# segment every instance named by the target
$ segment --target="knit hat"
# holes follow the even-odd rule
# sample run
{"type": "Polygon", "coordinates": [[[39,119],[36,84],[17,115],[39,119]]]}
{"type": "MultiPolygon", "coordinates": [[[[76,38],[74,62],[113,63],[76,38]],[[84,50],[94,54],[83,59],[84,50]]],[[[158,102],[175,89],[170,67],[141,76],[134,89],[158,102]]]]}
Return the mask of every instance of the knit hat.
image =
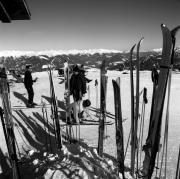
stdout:
{"type": "Polygon", "coordinates": [[[79,72],[80,69],[79,69],[77,65],[73,68],[73,72],[79,72]]]}
{"type": "Polygon", "coordinates": [[[33,66],[30,64],[26,64],[26,69],[28,69],[33,66]]]}

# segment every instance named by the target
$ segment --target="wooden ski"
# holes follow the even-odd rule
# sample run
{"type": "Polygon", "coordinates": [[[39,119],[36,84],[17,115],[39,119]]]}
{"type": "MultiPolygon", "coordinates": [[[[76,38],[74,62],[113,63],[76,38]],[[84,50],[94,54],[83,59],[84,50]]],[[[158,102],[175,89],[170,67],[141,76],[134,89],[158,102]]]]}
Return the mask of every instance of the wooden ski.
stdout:
{"type": "MultiPolygon", "coordinates": [[[[138,132],[138,128],[139,112],[139,95],[140,79],[139,75],[140,67],[140,58],[139,54],[140,50],[140,47],[144,38],[141,38],[137,45],[136,63],[136,97],[135,114],[134,129],[134,141],[133,146],[134,144],[133,149],[135,154],[137,152],[137,154],[138,155],[137,148],[138,150],[138,144],[139,146],[138,142],[139,143],[137,134],[138,132]]],[[[135,159],[136,158],[136,167],[138,170],[138,156],[137,156],[135,157],[135,155],[134,154],[134,159],[133,159],[135,162],[135,159]]]]}
{"type": "MultiPolygon", "coordinates": [[[[64,64],[64,73],[65,89],[64,98],[65,98],[66,114],[66,123],[68,122],[72,123],[70,108],[69,109],[70,103],[70,71],[68,62],[67,60],[64,64]]],[[[71,125],[69,125],[66,130],[67,132],[68,138],[70,139],[72,138],[71,131],[71,125]]]]}
{"type": "Polygon", "coordinates": [[[20,179],[20,173],[18,164],[18,160],[16,152],[16,141],[14,131],[14,126],[12,114],[11,108],[10,97],[10,92],[6,73],[5,68],[0,68],[0,98],[1,96],[3,111],[1,108],[0,113],[0,114],[4,132],[5,137],[8,151],[12,167],[13,179],[20,179]]]}
{"type": "Polygon", "coordinates": [[[153,111],[152,117],[149,129],[150,129],[148,139],[146,140],[146,144],[143,148],[145,153],[145,157],[143,163],[143,167],[142,172],[145,177],[144,178],[146,179],[150,179],[152,175],[154,169],[156,156],[157,153],[159,148],[160,136],[163,108],[164,104],[164,100],[166,92],[167,83],[171,61],[172,45],[172,38],[170,30],[163,24],[162,23],[161,27],[163,38],[162,60],[160,62],[160,69],[158,83],[154,98],[154,102],[153,111]]]}
{"type": "Polygon", "coordinates": [[[55,135],[56,139],[57,149],[61,149],[62,147],[62,141],[61,134],[60,123],[58,111],[58,107],[57,100],[55,94],[53,81],[52,76],[52,71],[50,66],[48,69],[48,70],[50,85],[50,91],[51,103],[51,107],[52,117],[54,121],[55,127],[55,135]]]}
{"type": "Polygon", "coordinates": [[[124,143],[123,132],[123,128],[122,121],[123,123],[122,116],[121,102],[120,85],[120,77],[115,80],[117,81],[113,80],[112,80],[114,91],[114,95],[115,113],[115,118],[116,136],[117,154],[118,168],[120,173],[121,171],[123,178],[124,179],[125,179],[124,172],[124,143]]]}
{"type": "Polygon", "coordinates": [[[133,64],[132,59],[133,55],[133,51],[136,45],[135,45],[131,48],[130,53],[130,58],[129,56],[130,65],[130,81],[131,97],[131,169],[132,173],[134,173],[134,169],[135,157],[135,148],[134,150],[135,146],[134,148],[135,144],[134,129],[134,87],[133,72],[133,64]]]}
{"type": "Polygon", "coordinates": [[[106,113],[106,94],[107,88],[106,90],[107,86],[107,79],[106,72],[107,74],[106,65],[106,61],[104,60],[103,59],[100,71],[100,109],[99,126],[99,130],[98,147],[98,154],[102,157],[103,152],[103,148],[104,132],[105,127],[106,113]]]}
{"type": "Polygon", "coordinates": [[[177,161],[176,174],[175,179],[179,179],[180,177],[180,147],[179,147],[178,160],[177,161]]]}

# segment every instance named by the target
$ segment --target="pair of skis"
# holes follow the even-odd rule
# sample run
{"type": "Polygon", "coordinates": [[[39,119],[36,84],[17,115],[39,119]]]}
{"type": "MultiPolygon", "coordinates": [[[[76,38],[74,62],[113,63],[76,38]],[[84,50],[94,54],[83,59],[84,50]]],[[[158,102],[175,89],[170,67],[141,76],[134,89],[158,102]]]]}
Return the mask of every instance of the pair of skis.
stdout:
{"type": "MultiPolygon", "coordinates": [[[[124,148],[123,133],[123,129],[122,122],[123,124],[122,116],[121,105],[120,86],[120,78],[117,78],[117,80],[112,80],[113,85],[114,89],[114,93],[115,113],[115,117],[116,137],[117,153],[117,157],[119,172],[123,173],[122,174],[123,178],[125,178],[124,173],[124,148]]],[[[102,158],[103,151],[104,137],[104,133],[106,121],[106,114],[107,116],[106,109],[106,105],[107,85],[107,78],[106,74],[107,72],[106,67],[107,69],[106,64],[107,62],[104,60],[103,59],[100,71],[100,109],[99,128],[98,148],[98,153],[102,158]]]]}
{"type": "MultiPolygon", "coordinates": [[[[49,78],[50,88],[50,94],[51,102],[50,100],[51,108],[51,117],[53,120],[54,129],[55,133],[56,143],[57,149],[61,149],[62,147],[62,139],[61,134],[60,123],[59,116],[60,118],[58,111],[58,104],[57,99],[55,93],[53,81],[52,75],[53,75],[52,69],[53,63],[53,61],[57,59],[58,58],[54,58],[51,62],[50,64],[47,65],[47,70],[49,78]]],[[[45,55],[41,55],[40,58],[45,60],[49,63],[49,57],[48,57],[45,55]]]]}
{"type": "Polygon", "coordinates": [[[52,117],[55,129],[55,134],[57,149],[61,149],[62,147],[62,139],[61,134],[60,123],[58,111],[58,106],[57,99],[55,93],[53,81],[52,76],[52,71],[51,66],[48,66],[48,71],[50,86],[50,96],[51,100],[50,102],[51,106],[51,110],[52,116],[50,117],[52,117]]]}
{"type": "Polygon", "coordinates": [[[137,148],[138,143],[137,138],[138,125],[139,111],[139,90],[140,82],[139,78],[140,64],[140,60],[139,53],[141,44],[144,38],[141,38],[137,45],[136,63],[136,102],[135,104],[134,97],[134,87],[133,70],[133,51],[136,45],[133,46],[130,51],[130,59],[129,57],[130,65],[130,79],[131,97],[131,170],[132,174],[134,174],[135,160],[135,156],[137,148]]]}
{"type": "MultiPolygon", "coordinates": [[[[160,68],[157,86],[156,87],[155,89],[153,102],[151,118],[148,135],[145,146],[144,147],[145,157],[144,159],[142,172],[144,176],[145,179],[150,179],[152,176],[154,169],[156,156],[159,148],[161,132],[163,110],[165,97],[168,80],[168,78],[170,83],[170,81],[172,65],[173,65],[174,52],[175,42],[176,37],[175,36],[180,27],[180,26],[177,27],[171,31],[163,24],[162,23],[161,27],[163,38],[162,60],[160,62],[160,68]]],[[[168,95],[167,105],[166,122],[165,126],[168,128],[168,123],[169,109],[169,100],[170,92],[168,95]]],[[[166,151],[167,149],[167,135],[166,137],[166,151]]],[[[166,132],[168,133],[168,131],[166,128],[166,132]]],[[[166,176],[166,171],[165,174],[166,176]]]]}
{"type": "Polygon", "coordinates": [[[20,179],[20,173],[18,163],[18,158],[16,152],[16,141],[14,131],[14,126],[11,108],[10,97],[10,91],[7,79],[5,68],[0,68],[0,95],[2,103],[2,106],[3,108],[0,107],[0,116],[2,124],[6,142],[7,147],[12,167],[13,179],[20,179]]]}

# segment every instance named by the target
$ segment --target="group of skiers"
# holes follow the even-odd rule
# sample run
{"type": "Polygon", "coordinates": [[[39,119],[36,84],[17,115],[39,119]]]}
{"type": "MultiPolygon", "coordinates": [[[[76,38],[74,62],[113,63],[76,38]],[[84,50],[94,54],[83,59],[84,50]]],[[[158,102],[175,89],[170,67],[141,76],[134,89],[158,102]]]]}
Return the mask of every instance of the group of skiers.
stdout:
{"type": "Polygon", "coordinates": [[[83,107],[82,100],[85,95],[87,92],[87,88],[86,83],[93,81],[87,78],[86,79],[84,67],[82,64],[81,66],[75,65],[73,69],[73,73],[70,79],[70,95],[74,96],[73,97],[74,103],[73,107],[73,111],[75,122],[81,122],[76,120],[82,118],[83,118],[83,107]]]}
{"type": "MultiPolygon", "coordinates": [[[[85,76],[85,72],[84,67],[83,65],[74,65],[72,74],[70,78],[70,91],[69,95],[72,95],[73,97],[74,102],[73,109],[73,116],[75,120],[76,123],[78,118],[83,118],[82,100],[85,95],[87,92],[87,88],[86,83],[88,83],[92,81],[85,76]]],[[[31,74],[32,72],[32,66],[31,64],[27,64],[26,66],[26,70],[24,76],[24,85],[27,91],[28,95],[28,100],[27,107],[33,107],[37,104],[33,102],[34,96],[33,83],[37,81],[37,78],[33,79],[31,74]]]]}

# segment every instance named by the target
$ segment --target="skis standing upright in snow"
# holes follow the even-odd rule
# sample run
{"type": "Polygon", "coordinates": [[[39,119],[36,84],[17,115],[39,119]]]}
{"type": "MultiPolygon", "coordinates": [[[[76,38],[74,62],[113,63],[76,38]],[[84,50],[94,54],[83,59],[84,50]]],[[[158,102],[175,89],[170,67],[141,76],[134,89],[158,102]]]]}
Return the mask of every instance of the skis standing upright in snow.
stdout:
{"type": "MultiPolygon", "coordinates": [[[[52,76],[52,67],[53,61],[57,58],[54,58],[51,62],[51,63],[47,65],[47,71],[49,76],[50,88],[50,96],[51,102],[50,100],[51,108],[51,117],[53,120],[54,129],[56,142],[57,149],[61,149],[62,147],[62,141],[61,134],[60,123],[59,116],[60,118],[58,111],[58,106],[57,99],[55,93],[53,81],[52,76]]],[[[42,55],[41,54],[40,58],[43,59],[47,60],[49,63],[49,57],[42,55]]]]}
{"type": "MultiPolygon", "coordinates": [[[[141,38],[137,45],[136,63],[136,97],[135,114],[134,129],[134,140],[135,138],[133,145],[134,145],[133,147],[135,154],[137,151],[137,156],[138,154],[137,149],[139,144],[138,143],[138,138],[137,134],[138,132],[138,128],[139,112],[139,95],[140,79],[139,75],[140,71],[140,56],[139,58],[140,47],[144,38],[141,38]]],[[[134,157],[134,162],[136,157],[137,160],[136,163],[138,167],[138,156],[135,157],[134,155],[135,158],[134,157]]]]}
{"type": "Polygon", "coordinates": [[[175,179],[179,179],[180,177],[180,147],[179,147],[178,160],[177,161],[176,174],[175,179]]]}
{"type": "Polygon", "coordinates": [[[59,118],[58,109],[57,99],[55,94],[53,81],[52,76],[52,70],[50,65],[48,69],[49,73],[47,74],[49,74],[50,88],[51,105],[52,117],[55,122],[55,132],[56,140],[57,148],[60,149],[62,148],[62,144],[61,133],[59,118]]]}
{"type": "MultiPolygon", "coordinates": [[[[65,89],[64,98],[65,98],[66,114],[66,123],[70,122],[70,123],[72,122],[70,108],[69,109],[70,105],[70,71],[68,61],[65,61],[64,64],[64,73],[65,89]]],[[[70,125],[66,127],[70,129],[67,129],[67,134],[70,139],[71,139],[72,135],[71,137],[71,125],[70,125]]]]}
{"type": "Polygon", "coordinates": [[[120,77],[115,80],[117,81],[113,80],[112,80],[114,91],[114,96],[115,112],[115,119],[116,135],[117,154],[118,168],[121,173],[122,173],[123,179],[125,178],[124,173],[124,143],[123,134],[123,130],[122,121],[123,123],[122,116],[121,102],[120,87],[120,77]]]}
{"type": "Polygon", "coordinates": [[[105,126],[106,114],[106,100],[107,84],[107,79],[106,72],[107,74],[106,65],[106,61],[104,60],[103,59],[100,71],[100,109],[99,126],[99,130],[98,147],[98,153],[101,157],[103,153],[103,149],[104,133],[105,126]]]}
{"type": "Polygon", "coordinates": [[[176,36],[175,38],[177,32],[180,28],[180,26],[179,26],[175,28],[171,31],[172,43],[172,47],[171,62],[169,72],[168,79],[167,90],[168,88],[167,101],[166,115],[165,122],[165,126],[164,133],[163,146],[162,153],[161,166],[159,174],[159,178],[161,178],[162,164],[163,166],[164,158],[165,158],[164,174],[164,178],[166,179],[167,169],[167,155],[168,151],[167,153],[168,141],[168,137],[169,121],[169,111],[170,101],[171,85],[172,72],[174,57],[174,52],[176,40],[176,36]]]}
{"type": "Polygon", "coordinates": [[[143,148],[145,152],[145,156],[143,164],[143,168],[142,172],[145,176],[145,179],[150,179],[152,175],[154,169],[156,156],[157,153],[159,148],[160,138],[160,134],[162,121],[162,117],[164,102],[166,91],[167,83],[169,74],[169,70],[171,63],[171,57],[173,44],[172,39],[172,34],[170,30],[163,24],[161,26],[163,37],[163,39],[162,60],[160,62],[160,69],[158,83],[155,93],[154,100],[153,112],[151,121],[149,129],[149,133],[148,137],[146,141],[146,145],[143,148]]]}
{"type": "Polygon", "coordinates": [[[14,125],[12,115],[10,100],[10,94],[8,82],[6,73],[5,68],[0,68],[0,98],[1,96],[3,111],[1,107],[0,111],[0,115],[3,127],[5,137],[8,151],[10,160],[12,167],[13,179],[20,179],[20,173],[18,165],[18,160],[16,152],[16,142],[14,131],[14,125]]]}
{"type": "Polygon", "coordinates": [[[134,129],[134,87],[133,72],[133,65],[132,61],[133,51],[136,45],[135,45],[131,48],[130,53],[130,58],[129,56],[130,65],[130,80],[131,96],[131,169],[132,173],[134,173],[134,169],[135,157],[135,151],[134,146],[135,146],[134,142],[135,144],[134,129]]]}

